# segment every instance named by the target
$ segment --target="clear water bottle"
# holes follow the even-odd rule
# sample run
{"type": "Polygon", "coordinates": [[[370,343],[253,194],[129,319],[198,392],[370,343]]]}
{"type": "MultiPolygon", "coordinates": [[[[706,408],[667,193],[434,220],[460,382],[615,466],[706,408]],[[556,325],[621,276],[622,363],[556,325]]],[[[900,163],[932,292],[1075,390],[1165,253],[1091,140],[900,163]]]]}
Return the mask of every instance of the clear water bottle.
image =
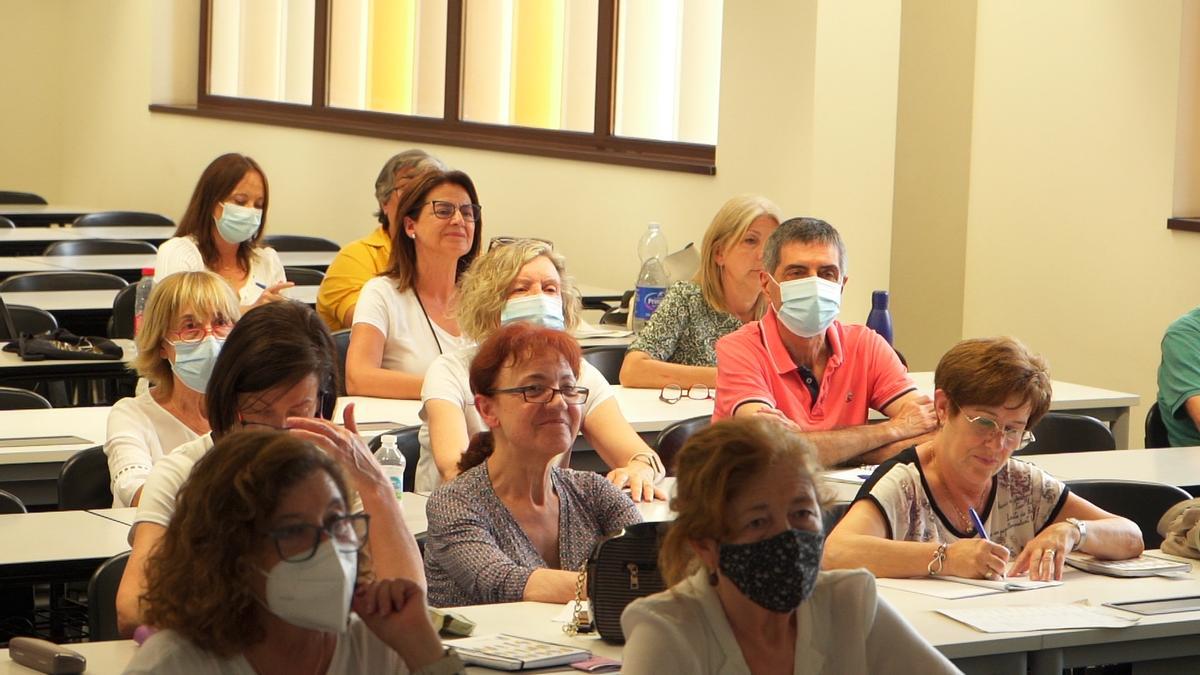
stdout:
{"type": "Polygon", "coordinates": [[[630,327],[636,332],[640,331],[658,306],[666,292],[668,278],[663,261],[666,256],[668,248],[667,242],[659,224],[651,222],[638,243],[638,254],[641,261],[641,266],[635,288],[636,288],[632,311],[630,313],[631,322],[630,327]]]}
{"type": "Polygon", "coordinates": [[[875,290],[872,295],[872,308],[866,320],[866,326],[878,333],[887,341],[889,345],[893,344],[893,324],[889,309],[889,292],[885,290],[875,290]]]}
{"type": "Polygon", "coordinates": [[[142,268],[142,278],[138,281],[135,292],[134,309],[134,335],[140,333],[144,312],[153,287],[155,273],[153,268],[142,268]]]}
{"type": "Polygon", "coordinates": [[[384,473],[392,484],[397,499],[401,499],[404,489],[404,475],[406,467],[406,460],[404,456],[399,450],[397,444],[397,439],[395,435],[388,434],[381,437],[381,447],[375,454],[376,459],[381,465],[384,473]]]}

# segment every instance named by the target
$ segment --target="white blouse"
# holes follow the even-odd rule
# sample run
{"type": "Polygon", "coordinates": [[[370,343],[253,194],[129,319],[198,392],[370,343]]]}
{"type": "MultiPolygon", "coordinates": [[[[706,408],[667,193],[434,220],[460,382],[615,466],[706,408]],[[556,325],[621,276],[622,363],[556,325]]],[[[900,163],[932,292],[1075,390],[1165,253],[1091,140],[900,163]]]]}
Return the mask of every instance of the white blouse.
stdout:
{"type": "Polygon", "coordinates": [[[211,434],[206,434],[176,448],[154,466],[145,483],[137,511],[129,535],[129,540],[132,544],[134,531],[139,523],[148,522],[167,527],[176,508],[176,500],[179,490],[190,474],[196,462],[206,454],[214,445],[211,434]]]}
{"type": "MultiPolygon", "coordinates": [[[[259,298],[264,288],[286,281],[285,273],[277,252],[269,247],[261,247],[253,249],[250,261],[251,265],[249,276],[238,293],[241,306],[253,305],[259,298]]],[[[155,264],[155,284],[174,272],[186,271],[200,271],[206,269],[203,259],[193,236],[171,238],[159,246],[155,264]]]]}
{"type": "Polygon", "coordinates": [[[173,449],[199,437],[197,433],[157,403],[150,392],[121,399],[114,404],[107,419],[107,433],[104,448],[108,461],[114,507],[128,507],[138,489],[143,486],[154,464],[173,449]]]}
{"type": "Polygon", "coordinates": [[[472,341],[467,336],[453,336],[428,318],[412,288],[402,292],[397,289],[395,281],[387,277],[377,277],[368,281],[363,287],[354,312],[354,325],[363,324],[373,326],[386,337],[381,367],[386,369],[420,376],[424,376],[431,363],[441,354],[451,353],[472,345],[472,341]]]}

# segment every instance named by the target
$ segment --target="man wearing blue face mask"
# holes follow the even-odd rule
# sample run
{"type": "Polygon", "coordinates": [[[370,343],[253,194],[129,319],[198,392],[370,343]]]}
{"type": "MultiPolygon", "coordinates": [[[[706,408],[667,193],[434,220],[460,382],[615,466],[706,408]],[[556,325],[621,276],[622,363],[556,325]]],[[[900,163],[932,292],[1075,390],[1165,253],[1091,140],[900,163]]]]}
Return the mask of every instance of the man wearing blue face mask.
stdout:
{"type": "Polygon", "coordinates": [[[845,247],[838,231],[823,220],[796,217],[781,224],[765,244],[761,277],[764,294],[770,299],[770,308],[761,321],[751,323],[717,341],[717,391],[714,421],[729,417],[769,414],[806,433],[819,450],[821,462],[827,466],[849,462],[879,463],[933,430],[936,422],[931,400],[917,391],[895,352],[878,334],[862,325],[843,324],[837,320],[843,289],[847,279],[845,247]],[[891,419],[881,424],[866,424],[870,408],[881,411],[891,419]]]}

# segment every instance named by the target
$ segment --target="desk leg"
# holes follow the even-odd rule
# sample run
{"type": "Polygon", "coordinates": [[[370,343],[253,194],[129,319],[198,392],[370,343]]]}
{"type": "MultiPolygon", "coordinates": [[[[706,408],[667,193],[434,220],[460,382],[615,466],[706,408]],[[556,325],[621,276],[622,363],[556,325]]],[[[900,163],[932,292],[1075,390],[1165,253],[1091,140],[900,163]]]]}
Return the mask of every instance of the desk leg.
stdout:
{"type": "MultiPolygon", "coordinates": [[[[1121,409],[1115,420],[1111,424],[1111,428],[1116,444],[1116,449],[1130,449],[1130,409],[1126,407],[1121,409]]],[[[1141,447],[1143,443],[1139,442],[1137,446],[1141,447]]]]}
{"type": "Polygon", "coordinates": [[[1062,649],[1046,649],[1044,650],[1029,652],[1029,671],[1030,675],[1061,675],[1064,668],[1064,659],[1062,649]]]}
{"type": "Polygon", "coordinates": [[[967,675],[973,675],[977,673],[981,675],[995,675],[1001,673],[1006,673],[1010,675],[1027,675],[1027,657],[1025,652],[1012,653],[993,654],[981,656],[953,659],[954,665],[967,675]]]}

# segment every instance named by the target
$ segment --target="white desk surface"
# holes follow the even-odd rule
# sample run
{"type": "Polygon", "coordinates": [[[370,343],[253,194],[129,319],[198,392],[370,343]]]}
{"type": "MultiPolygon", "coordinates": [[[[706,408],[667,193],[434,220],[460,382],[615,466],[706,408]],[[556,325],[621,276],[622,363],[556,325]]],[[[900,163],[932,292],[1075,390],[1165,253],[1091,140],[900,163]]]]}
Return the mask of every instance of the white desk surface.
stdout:
{"type": "MultiPolygon", "coordinates": [[[[134,270],[155,266],[156,254],[148,253],[140,254],[107,254],[68,256],[24,256],[4,257],[2,261],[9,261],[10,270],[0,264],[0,271],[36,271],[65,269],[87,271],[134,270]]],[[[308,251],[288,252],[278,252],[283,266],[327,266],[337,253],[330,251],[308,251]]]]}
{"type": "MultiPolygon", "coordinates": [[[[115,641],[78,643],[66,646],[82,655],[87,659],[86,675],[118,675],[123,672],[137,650],[137,645],[131,640],[119,640],[115,641]]],[[[7,648],[0,651],[0,675],[37,675],[39,672],[17,664],[10,659],[7,648]]]]}
{"type": "MultiPolygon", "coordinates": [[[[51,367],[69,365],[91,365],[113,363],[113,361],[98,360],[50,359],[39,361],[22,361],[20,356],[14,352],[7,352],[0,350],[0,370],[6,366],[35,367],[51,367]]],[[[124,350],[122,362],[129,363],[136,356],[137,350],[133,340],[125,339],[117,339],[113,341],[124,350]]],[[[7,341],[0,341],[0,348],[7,344],[7,341]]]]}
{"type": "Polygon", "coordinates": [[[109,210],[92,207],[85,207],[74,205],[50,204],[2,204],[0,208],[0,215],[6,216],[15,215],[30,215],[72,213],[85,213],[101,212],[109,210]]]}
{"type": "Polygon", "coordinates": [[[87,439],[88,443],[50,446],[32,446],[0,447],[0,465],[63,462],[81,450],[104,443],[109,407],[105,406],[50,409],[0,411],[0,439],[23,438],[54,436],[76,436],[87,439]]]}
{"type": "MultiPolygon", "coordinates": [[[[115,298],[120,291],[114,289],[63,291],[4,292],[4,300],[7,305],[26,305],[40,308],[49,312],[62,311],[111,311],[115,298]]],[[[314,306],[319,286],[311,285],[293,287],[284,291],[282,295],[314,306]]]]}
{"type": "Polygon", "coordinates": [[[0,541],[21,543],[0,547],[0,566],[18,564],[107,558],[130,549],[127,539],[129,528],[123,524],[82,510],[0,515],[0,541]]]}
{"type": "Polygon", "coordinates": [[[47,263],[48,258],[25,256],[0,256],[0,273],[8,275],[31,272],[60,271],[63,268],[47,263]]]}
{"type": "Polygon", "coordinates": [[[52,227],[41,226],[37,227],[0,228],[0,244],[7,242],[30,242],[75,241],[89,239],[150,240],[158,241],[172,238],[176,228],[163,226],[113,226],[72,228],[74,227],[52,227]]]}
{"type": "Polygon", "coordinates": [[[1095,479],[1130,480],[1156,482],[1179,486],[1200,486],[1200,447],[1178,447],[1174,448],[1138,449],[1049,454],[1024,456],[1020,458],[1038,466],[1060,480],[1095,479]]]}

